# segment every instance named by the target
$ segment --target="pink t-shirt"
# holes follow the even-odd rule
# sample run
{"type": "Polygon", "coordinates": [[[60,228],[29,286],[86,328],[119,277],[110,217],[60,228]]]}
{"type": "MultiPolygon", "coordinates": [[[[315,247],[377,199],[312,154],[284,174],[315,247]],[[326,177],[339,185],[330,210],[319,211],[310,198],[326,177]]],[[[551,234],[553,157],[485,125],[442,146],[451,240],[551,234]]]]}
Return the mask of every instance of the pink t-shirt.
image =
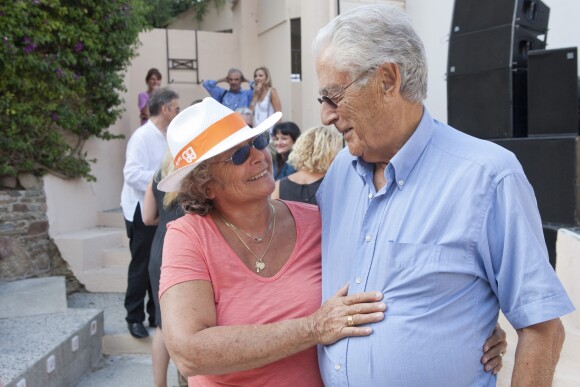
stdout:
{"type": "MultiPolygon", "coordinates": [[[[318,309],[321,303],[321,254],[320,247],[321,223],[318,208],[307,204],[292,202],[284,202],[292,213],[296,226],[296,244],[290,258],[278,273],[270,278],[264,278],[247,268],[226,242],[210,216],[186,215],[169,224],[164,244],[159,296],[172,286],[186,281],[205,280],[212,282],[218,326],[270,323],[310,315],[318,309]]],[[[188,378],[189,386],[214,386],[218,385],[255,386],[323,386],[318,366],[316,346],[302,352],[257,369],[223,375],[206,375],[188,378]]]]}

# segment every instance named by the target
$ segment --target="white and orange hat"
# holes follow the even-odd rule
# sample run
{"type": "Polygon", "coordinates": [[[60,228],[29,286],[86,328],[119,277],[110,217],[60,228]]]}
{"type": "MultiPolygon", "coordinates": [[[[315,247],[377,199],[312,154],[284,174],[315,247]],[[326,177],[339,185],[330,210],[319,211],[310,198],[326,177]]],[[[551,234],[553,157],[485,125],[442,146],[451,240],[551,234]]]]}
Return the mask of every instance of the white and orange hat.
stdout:
{"type": "Polygon", "coordinates": [[[166,192],[178,191],[182,180],[186,175],[202,162],[236,146],[241,143],[266,131],[283,117],[281,112],[276,112],[254,128],[250,128],[239,114],[234,112],[211,97],[207,97],[201,102],[191,106],[179,113],[171,122],[167,131],[167,140],[176,170],[160,181],[158,185],[159,190],[166,192]]]}

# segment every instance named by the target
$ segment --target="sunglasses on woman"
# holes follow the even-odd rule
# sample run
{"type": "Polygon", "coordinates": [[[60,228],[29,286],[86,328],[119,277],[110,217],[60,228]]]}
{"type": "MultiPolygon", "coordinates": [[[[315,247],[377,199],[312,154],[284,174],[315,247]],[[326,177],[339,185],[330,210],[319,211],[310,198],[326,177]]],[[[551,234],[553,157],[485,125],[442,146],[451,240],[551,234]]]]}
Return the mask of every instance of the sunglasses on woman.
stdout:
{"type": "Polygon", "coordinates": [[[253,139],[252,142],[245,145],[235,151],[229,158],[225,160],[212,163],[213,164],[219,164],[229,162],[231,161],[233,165],[240,165],[244,163],[248,158],[252,147],[258,150],[264,150],[268,145],[268,139],[263,135],[259,135],[253,139]]]}

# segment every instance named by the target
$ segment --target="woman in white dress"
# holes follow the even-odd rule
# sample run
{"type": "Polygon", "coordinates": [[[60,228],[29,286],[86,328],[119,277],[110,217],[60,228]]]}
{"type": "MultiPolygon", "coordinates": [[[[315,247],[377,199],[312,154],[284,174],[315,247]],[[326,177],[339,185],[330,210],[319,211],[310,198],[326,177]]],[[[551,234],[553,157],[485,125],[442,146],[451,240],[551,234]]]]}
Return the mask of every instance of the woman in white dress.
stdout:
{"type": "Polygon", "coordinates": [[[272,87],[270,72],[267,68],[262,66],[257,68],[254,72],[254,92],[251,107],[254,119],[253,124],[255,128],[257,126],[268,117],[275,113],[281,111],[281,103],[276,89],[272,87]]]}

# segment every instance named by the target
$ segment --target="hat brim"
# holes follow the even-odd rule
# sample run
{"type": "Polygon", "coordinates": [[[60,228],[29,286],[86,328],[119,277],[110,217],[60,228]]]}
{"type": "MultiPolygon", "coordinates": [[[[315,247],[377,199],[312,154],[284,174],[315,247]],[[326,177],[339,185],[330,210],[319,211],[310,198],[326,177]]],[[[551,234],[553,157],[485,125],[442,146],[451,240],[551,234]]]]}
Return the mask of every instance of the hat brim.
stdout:
{"type": "Polygon", "coordinates": [[[282,112],[276,112],[261,123],[256,128],[251,128],[247,126],[241,129],[221,142],[193,163],[177,170],[168,175],[158,183],[158,190],[165,192],[175,192],[179,190],[184,177],[202,162],[235,147],[235,146],[266,131],[280,120],[282,116],[282,112]]]}

